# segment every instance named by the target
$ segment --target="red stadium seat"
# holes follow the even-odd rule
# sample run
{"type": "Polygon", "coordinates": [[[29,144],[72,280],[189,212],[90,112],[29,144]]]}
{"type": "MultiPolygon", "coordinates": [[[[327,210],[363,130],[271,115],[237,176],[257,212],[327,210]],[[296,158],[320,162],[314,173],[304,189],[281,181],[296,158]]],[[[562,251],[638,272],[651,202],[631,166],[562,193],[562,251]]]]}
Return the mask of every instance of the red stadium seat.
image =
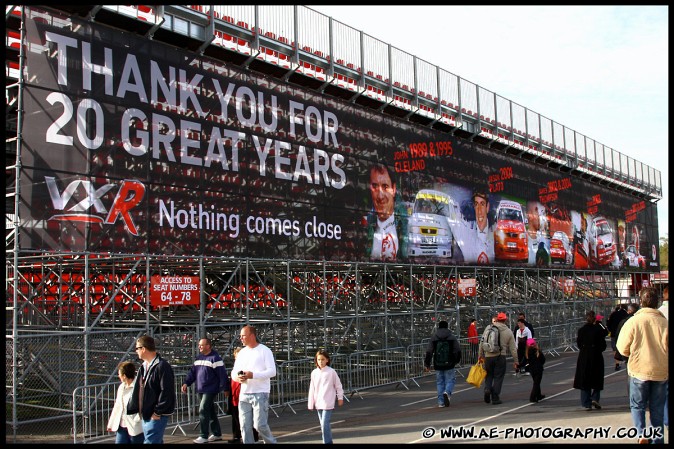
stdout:
{"type": "Polygon", "coordinates": [[[9,47],[13,48],[20,49],[20,32],[16,31],[8,30],[7,35],[7,43],[9,47]]]}

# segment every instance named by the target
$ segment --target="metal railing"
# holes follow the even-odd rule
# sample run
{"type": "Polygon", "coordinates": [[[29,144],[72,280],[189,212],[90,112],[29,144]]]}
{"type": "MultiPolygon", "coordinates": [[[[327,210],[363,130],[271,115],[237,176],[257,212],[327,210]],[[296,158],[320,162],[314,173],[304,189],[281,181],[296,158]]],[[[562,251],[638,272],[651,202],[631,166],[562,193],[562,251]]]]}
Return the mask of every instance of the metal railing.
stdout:
{"type": "Polygon", "coordinates": [[[554,162],[594,177],[614,182],[621,187],[662,198],[661,172],[527,108],[404,51],[302,5],[187,5],[158,7],[155,13],[164,19],[161,26],[188,35],[189,26],[177,30],[169,18],[177,17],[195,27],[205,29],[205,41],[289,70],[288,77],[294,71],[318,80],[353,91],[355,96],[364,95],[408,111],[453,126],[534,155],[544,162],[554,162]],[[208,31],[211,27],[215,38],[211,41],[208,31]],[[187,10],[198,17],[189,19],[187,10]]]}

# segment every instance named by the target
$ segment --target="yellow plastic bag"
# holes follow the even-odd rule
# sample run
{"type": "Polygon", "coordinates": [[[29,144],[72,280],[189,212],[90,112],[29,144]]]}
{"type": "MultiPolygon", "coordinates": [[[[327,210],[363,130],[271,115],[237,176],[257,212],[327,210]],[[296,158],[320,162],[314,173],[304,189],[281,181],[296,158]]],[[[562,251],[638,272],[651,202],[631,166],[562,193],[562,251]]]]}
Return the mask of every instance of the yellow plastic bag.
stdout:
{"type": "Polygon", "coordinates": [[[483,366],[483,363],[479,362],[472,366],[466,379],[467,383],[471,384],[476,388],[480,388],[486,377],[487,373],[483,366]]]}

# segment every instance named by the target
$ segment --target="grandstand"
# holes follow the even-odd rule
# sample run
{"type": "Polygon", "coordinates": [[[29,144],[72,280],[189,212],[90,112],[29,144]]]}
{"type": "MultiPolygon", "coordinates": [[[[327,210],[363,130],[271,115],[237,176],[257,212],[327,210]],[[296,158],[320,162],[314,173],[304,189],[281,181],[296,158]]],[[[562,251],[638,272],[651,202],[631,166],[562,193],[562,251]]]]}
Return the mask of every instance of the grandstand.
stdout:
{"type": "MultiPolygon", "coordinates": [[[[408,382],[422,374],[423,344],[443,318],[463,338],[471,316],[483,327],[496,311],[525,312],[547,347],[557,351],[573,348],[573,325],[591,308],[607,316],[629,284],[634,294],[660,265],[650,247],[658,241],[656,202],[663,197],[660,172],[542,115],[432,64],[303,6],[219,5],[136,5],[26,6],[6,6],[6,303],[7,441],[19,441],[38,427],[42,433],[69,434],[77,443],[105,436],[105,415],[112,404],[100,400],[117,380],[116,366],[123,359],[134,359],[134,339],[146,333],[158,338],[160,352],[171,361],[179,377],[192,362],[200,335],[210,335],[229,368],[241,325],[254,324],[262,341],[273,350],[280,368],[271,403],[278,408],[303,399],[283,388],[302,382],[305,362],[322,346],[351,374],[347,390],[353,392],[384,383],[408,382]],[[403,206],[411,210],[415,191],[429,185],[452,193],[456,199],[489,178],[493,202],[523,197],[529,261],[476,265],[453,256],[448,259],[425,258],[379,261],[365,257],[361,218],[367,216],[368,163],[381,162],[396,169],[403,206]],[[596,255],[585,264],[536,265],[533,242],[549,246],[556,225],[572,238],[587,215],[596,255]],[[598,208],[609,218],[617,249],[609,264],[600,263],[599,220],[585,209],[598,208]],[[641,247],[645,264],[633,266],[618,256],[622,245],[641,247]],[[181,291],[183,301],[156,295],[164,282],[198,287],[181,291]],[[548,227],[532,228],[534,205],[548,210],[548,227]],[[395,164],[391,147],[416,164],[416,171],[395,164]],[[474,280],[474,291],[468,294],[459,288],[460,280],[474,280]],[[438,155],[431,155],[423,145],[435,143],[438,155]],[[452,162],[451,170],[440,157],[442,151],[452,162]],[[99,126],[109,116],[114,125],[99,126]],[[232,111],[223,99],[232,97],[232,111]]],[[[182,425],[194,417],[194,401],[186,401],[171,424],[182,425]]],[[[457,238],[452,254],[462,254],[457,238]]],[[[468,216],[457,199],[456,211],[468,216]]]]}

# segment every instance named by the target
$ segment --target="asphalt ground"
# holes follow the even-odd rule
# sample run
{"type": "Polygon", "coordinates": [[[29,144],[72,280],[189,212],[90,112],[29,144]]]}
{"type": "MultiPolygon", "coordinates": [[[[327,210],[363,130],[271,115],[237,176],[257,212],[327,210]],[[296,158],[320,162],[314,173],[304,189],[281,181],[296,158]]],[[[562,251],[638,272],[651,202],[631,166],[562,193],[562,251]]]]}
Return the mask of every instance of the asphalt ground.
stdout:
{"type": "MultiPolygon", "coordinates": [[[[477,389],[465,382],[468,369],[460,370],[449,408],[438,408],[435,390],[435,376],[431,374],[404,385],[400,383],[365,390],[348,397],[343,406],[336,408],[331,419],[334,442],[338,444],[475,443],[488,441],[501,444],[515,443],[618,444],[637,444],[636,432],[632,425],[627,390],[627,377],[625,369],[615,371],[611,350],[604,351],[605,366],[605,382],[600,401],[602,408],[588,411],[581,407],[579,390],[572,387],[577,357],[575,352],[562,353],[558,356],[547,355],[541,390],[546,397],[538,403],[530,403],[528,399],[532,384],[531,376],[514,376],[512,364],[508,361],[508,368],[501,395],[502,405],[484,404],[482,388],[477,389]]],[[[276,408],[269,415],[269,424],[279,444],[322,444],[317,412],[306,410],[307,402],[300,402],[284,409],[276,408]]],[[[179,428],[169,428],[165,437],[165,444],[190,444],[198,435],[197,423],[179,428]]],[[[226,440],[231,438],[231,418],[225,415],[221,420],[224,440],[207,444],[228,444],[226,440]]],[[[668,430],[665,430],[665,443],[669,442],[668,430]]]]}

